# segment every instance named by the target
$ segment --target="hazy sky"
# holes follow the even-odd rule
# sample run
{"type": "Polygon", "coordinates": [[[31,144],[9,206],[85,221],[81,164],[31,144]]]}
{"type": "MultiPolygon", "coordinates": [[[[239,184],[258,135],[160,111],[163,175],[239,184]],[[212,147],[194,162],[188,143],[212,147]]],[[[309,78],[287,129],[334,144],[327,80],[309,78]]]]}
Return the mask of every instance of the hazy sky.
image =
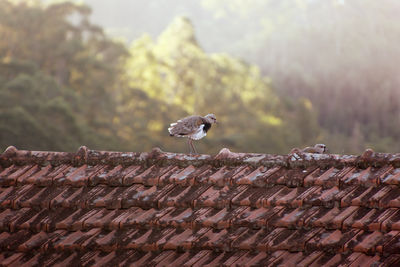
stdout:
{"type": "MultiPolygon", "coordinates": [[[[173,0],[137,0],[133,1],[119,0],[84,0],[85,3],[92,7],[93,11],[92,16],[92,21],[105,27],[108,33],[114,36],[125,37],[127,41],[131,41],[141,36],[142,34],[147,33],[156,38],[169,24],[176,16],[181,15],[189,17],[195,26],[199,39],[203,39],[208,34],[215,32],[215,24],[206,25],[212,16],[212,14],[201,7],[201,1],[173,0]]],[[[201,42],[203,46],[212,47],[206,42],[201,42]]]]}
{"type": "Polygon", "coordinates": [[[179,16],[185,16],[189,18],[194,26],[197,38],[202,48],[209,52],[225,52],[238,55],[236,47],[244,38],[247,33],[252,34],[259,25],[256,17],[253,23],[240,23],[240,20],[232,21],[226,18],[216,18],[214,11],[204,7],[201,0],[136,0],[132,1],[122,0],[84,0],[85,3],[92,7],[92,21],[97,24],[103,26],[110,35],[118,37],[123,37],[126,41],[130,42],[145,33],[150,34],[154,39],[171,23],[174,17],[179,16]]]}

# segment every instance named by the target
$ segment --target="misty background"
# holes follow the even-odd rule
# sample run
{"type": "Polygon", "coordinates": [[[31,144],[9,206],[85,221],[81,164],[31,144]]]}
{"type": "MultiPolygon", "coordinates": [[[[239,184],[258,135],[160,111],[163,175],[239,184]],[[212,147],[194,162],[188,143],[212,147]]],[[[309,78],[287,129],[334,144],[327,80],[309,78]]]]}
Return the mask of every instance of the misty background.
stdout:
{"type": "Polygon", "coordinates": [[[156,146],[166,151],[187,152],[186,140],[168,137],[168,124],[186,115],[215,113],[220,124],[212,128],[206,137],[195,144],[201,153],[214,153],[225,147],[237,152],[288,153],[292,147],[302,147],[319,143],[326,143],[330,152],[358,154],[368,148],[383,152],[400,152],[400,78],[398,64],[400,60],[400,25],[399,20],[400,2],[393,0],[205,0],[194,1],[174,0],[139,0],[33,1],[0,0],[0,150],[12,144],[19,149],[73,151],[83,144],[92,149],[130,151],[147,151],[156,146]]]}

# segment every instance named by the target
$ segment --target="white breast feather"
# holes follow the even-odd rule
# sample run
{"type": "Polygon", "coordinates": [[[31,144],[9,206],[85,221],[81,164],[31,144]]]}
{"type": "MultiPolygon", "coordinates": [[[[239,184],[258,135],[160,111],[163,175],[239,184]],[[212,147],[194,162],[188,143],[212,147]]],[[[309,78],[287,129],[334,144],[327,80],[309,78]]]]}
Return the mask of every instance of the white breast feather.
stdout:
{"type": "Polygon", "coordinates": [[[206,136],[206,133],[203,131],[204,125],[203,123],[196,131],[197,132],[195,132],[189,136],[190,138],[194,140],[198,140],[206,136]]]}

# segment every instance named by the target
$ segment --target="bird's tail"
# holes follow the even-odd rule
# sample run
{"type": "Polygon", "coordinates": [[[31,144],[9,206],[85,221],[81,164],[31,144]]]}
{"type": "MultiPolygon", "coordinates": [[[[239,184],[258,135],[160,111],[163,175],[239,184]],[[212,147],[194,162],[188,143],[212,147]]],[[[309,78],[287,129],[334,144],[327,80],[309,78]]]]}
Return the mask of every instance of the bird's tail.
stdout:
{"type": "Polygon", "coordinates": [[[170,126],[172,126],[168,128],[168,129],[170,136],[174,136],[173,130],[175,125],[176,127],[177,123],[171,123],[170,126]]]}

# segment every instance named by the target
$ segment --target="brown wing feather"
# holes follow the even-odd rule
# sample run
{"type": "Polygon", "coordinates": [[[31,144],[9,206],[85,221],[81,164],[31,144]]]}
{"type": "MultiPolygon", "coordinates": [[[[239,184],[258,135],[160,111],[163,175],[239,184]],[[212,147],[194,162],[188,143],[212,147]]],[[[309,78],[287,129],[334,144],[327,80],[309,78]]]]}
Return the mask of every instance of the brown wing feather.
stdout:
{"type": "Polygon", "coordinates": [[[191,115],[193,116],[186,117],[182,119],[177,121],[176,124],[172,124],[170,128],[169,129],[170,135],[175,135],[173,136],[182,135],[187,135],[191,134],[203,123],[201,117],[202,116],[195,115],[191,115]]]}

